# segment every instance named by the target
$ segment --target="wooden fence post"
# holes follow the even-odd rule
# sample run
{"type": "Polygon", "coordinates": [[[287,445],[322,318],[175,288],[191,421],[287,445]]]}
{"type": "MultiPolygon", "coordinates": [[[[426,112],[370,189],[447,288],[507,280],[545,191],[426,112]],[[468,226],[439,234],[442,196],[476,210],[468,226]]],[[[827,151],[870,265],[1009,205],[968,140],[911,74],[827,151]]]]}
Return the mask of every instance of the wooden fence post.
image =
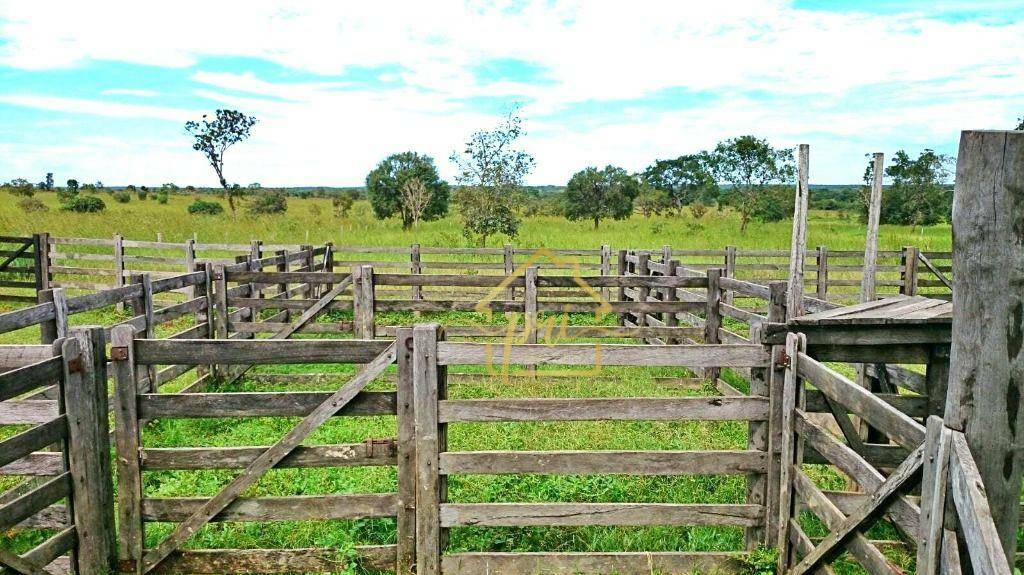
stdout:
{"type": "MultiPolygon", "coordinates": [[[[190,273],[196,271],[196,260],[195,241],[189,237],[184,244],[186,273],[190,273]]],[[[192,298],[197,297],[199,286],[193,286],[192,294],[192,298]]]]}
{"type": "Polygon", "coordinates": [[[72,478],[73,515],[78,537],[78,573],[85,575],[107,575],[114,566],[115,552],[115,530],[108,422],[107,376],[104,329],[98,325],[72,329],[71,337],[64,341],[64,401],[68,422],[68,460],[72,478]]]}
{"type": "MultiPolygon", "coordinates": [[[[647,251],[637,252],[636,276],[650,276],[649,264],[650,258],[650,252],[647,251]]],[[[646,303],[651,289],[647,287],[637,287],[636,291],[638,295],[637,301],[646,303]]],[[[638,328],[647,325],[647,311],[641,311],[636,314],[636,323],[638,328]]]]}
{"type": "Polygon", "coordinates": [[[1021,439],[1024,435],[1024,403],[1020,400],[1024,359],[1024,249],[1021,215],[1024,211],[1024,131],[963,131],[960,141],[953,206],[953,317],[949,389],[944,421],[949,428],[963,431],[982,478],[998,533],[1009,564],[1014,565],[1022,478],[1021,439]]]}
{"type": "MultiPolygon", "coordinates": [[[[737,250],[736,246],[729,245],[725,247],[724,270],[724,277],[736,278],[736,268],[737,250]]],[[[734,292],[731,289],[723,294],[723,300],[726,304],[733,305],[734,301],[734,292]]]]}
{"type": "MultiPolygon", "coordinates": [[[[706,302],[706,311],[704,343],[709,344],[716,344],[720,343],[719,331],[722,324],[722,317],[720,305],[722,298],[722,292],[720,284],[720,279],[722,275],[722,270],[718,268],[711,268],[706,271],[708,283],[706,302]]],[[[720,368],[716,367],[705,368],[705,377],[709,378],[713,386],[717,386],[717,382],[720,374],[720,368]]]]}
{"type": "MultiPolygon", "coordinates": [[[[766,499],[767,525],[768,538],[774,536],[781,527],[778,523],[781,468],[782,422],[782,394],[785,376],[785,370],[781,361],[781,356],[785,346],[771,346],[772,362],[766,373],[767,378],[769,404],[768,439],[768,482],[766,499]]],[[[779,324],[786,322],[787,282],[775,281],[769,283],[769,302],[767,315],[769,323],[779,324]]]]}
{"type": "Polygon", "coordinates": [[[438,422],[438,402],[446,397],[446,370],[437,364],[437,341],[443,338],[443,332],[437,324],[416,325],[413,331],[414,344],[413,373],[414,411],[415,416],[417,493],[416,502],[416,552],[417,575],[438,575],[446,535],[440,524],[440,504],[445,500],[447,493],[446,477],[439,473],[440,453],[446,450],[446,425],[438,422]]]}
{"type": "MultiPolygon", "coordinates": [[[[280,272],[289,272],[288,251],[283,249],[275,251],[275,256],[279,258],[275,265],[275,271],[280,272]]],[[[288,282],[282,282],[277,285],[278,291],[277,297],[281,299],[288,299],[289,286],[288,282]]],[[[285,309],[280,311],[283,313],[282,319],[286,324],[291,321],[291,309],[285,309]]]]}
{"type": "Polygon", "coordinates": [[[884,164],[884,153],[873,153],[873,178],[868,209],[867,227],[861,286],[860,301],[865,302],[874,300],[877,296],[876,281],[877,259],[879,225],[883,186],[884,164]]]}
{"type": "Polygon", "coordinates": [[[806,247],[808,199],[809,193],[808,182],[809,160],[809,146],[805,144],[800,144],[798,150],[797,166],[798,172],[791,242],[791,250],[789,266],[787,298],[787,308],[792,317],[802,315],[804,310],[803,304],[804,290],[804,267],[806,247]]]}
{"type": "Polygon", "coordinates": [[[34,254],[33,263],[35,279],[35,288],[37,292],[50,288],[50,270],[49,247],[49,234],[45,232],[41,233],[33,234],[33,248],[34,254]]]}
{"type": "Polygon", "coordinates": [[[139,420],[137,411],[138,399],[134,359],[134,330],[129,326],[117,326],[112,331],[112,367],[114,371],[115,387],[114,403],[115,439],[117,454],[117,490],[119,530],[119,547],[118,556],[121,572],[135,572],[141,562],[144,542],[144,523],[142,519],[141,502],[142,497],[139,420]]]}
{"type": "Polygon", "coordinates": [[[215,292],[214,290],[216,315],[215,316],[215,337],[218,339],[228,339],[229,311],[227,293],[227,284],[224,264],[219,264],[214,267],[215,292]]]}
{"type": "MultiPolygon", "coordinates": [[[[611,275],[611,247],[605,244],[600,247],[600,276],[607,276],[611,275]]],[[[601,296],[604,301],[609,301],[610,293],[610,289],[606,287],[601,289],[601,296]]]]}
{"type": "MultiPolygon", "coordinates": [[[[627,250],[619,250],[617,256],[617,276],[623,276],[627,275],[627,250]]],[[[618,288],[617,301],[621,302],[625,301],[625,287],[621,286],[618,288]]],[[[618,312],[618,325],[624,325],[626,314],[625,312],[618,312]]]]}
{"type": "Polygon", "coordinates": [[[396,330],[397,377],[396,392],[397,414],[397,491],[398,501],[396,534],[396,575],[412,575],[416,561],[416,443],[414,400],[414,345],[413,328],[401,327],[396,330]]]}
{"type": "MultiPolygon", "coordinates": [[[[663,314],[663,320],[667,327],[677,327],[679,323],[678,311],[670,311],[663,314]]],[[[662,301],[679,301],[678,288],[672,287],[664,288],[662,301]]],[[[669,277],[676,277],[679,265],[678,260],[668,260],[667,267],[665,275],[669,277]]],[[[666,338],[664,343],[671,344],[675,344],[682,343],[682,340],[674,338],[666,338]]]]}
{"type": "Polygon", "coordinates": [[[917,295],[918,259],[918,248],[913,246],[904,246],[901,251],[901,260],[900,264],[901,270],[901,280],[900,293],[904,295],[913,296],[917,295]]]}
{"type": "Polygon", "coordinates": [[[672,249],[670,245],[663,245],[662,250],[662,256],[661,263],[666,263],[672,259],[672,249]]]}
{"type": "MultiPolygon", "coordinates": [[[[119,234],[115,234],[113,239],[114,243],[113,248],[114,252],[115,286],[120,287],[125,286],[125,267],[124,254],[123,237],[119,234]]],[[[124,311],[124,303],[118,302],[115,306],[116,311],[120,313],[124,311]]]]}
{"type": "MultiPolygon", "coordinates": [[[[214,295],[212,283],[213,267],[210,262],[199,262],[197,267],[204,275],[204,281],[198,287],[200,291],[199,296],[205,298],[206,304],[196,312],[195,319],[197,324],[206,324],[205,332],[200,337],[206,339],[215,339],[214,308],[214,295]]],[[[204,375],[208,374],[212,377],[216,377],[215,365],[210,364],[197,366],[198,379],[202,380],[204,375]]],[[[196,387],[195,391],[203,391],[196,387]]]]}
{"type": "Polygon", "coordinates": [[[356,265],[352,268],[354,330],[356,339],[375,339],[375,320],[374,316],[375,298],[372,266],[366,265],[356,265]]]}
{"type": "Polygon", "coordinates": [[[817,248],[817,255],[816,293],[816,297],[821,300],[827,300],[829,275],[828,262],[828,249],[826,245],[822,245],[817,248]]]}
{"type": "MultiPolygon", "coordinates": [[[[332,242],[325,242],[324,265],[323,271],[327,273],[333,273],[335,268],[334,253],[334,247],[332,242]]],[[[334,287],[334,283],[329,283],[325,284],[322,284],[323,293],[331,291],[334,287]]]]}
{"type": "MultiPolygon", "coordinates": [[[[514,257],[514,248],[509,244],[504,244],[503,249],[503,260],[505,276],[508,277],[514,274],[515,270],[514,257]]],[[[515,299],[515,289],[511,287],[506,289],[506,300],[511,301],[515,299]]]]}
{"type": "Polygon", "coordinates": [[[54,303],[55,316],[53,320],[40,322],[41,344],[51,344],[60,338],[67,337],[68,333],[68,316],[67,299],[62,288],[53,288],[40,291],[37,295],[37,300],[40,304],[45,303],[54,303]]]}
{"type": "MultiPolygon", "coordinates": [[[[422,274],[421,262],[420,243],[413,243],[410,248],[410,273],[415,274],[422,274]]],[[[422,287],[418,285],[411,287],[411,296],[413,300],[422,300],[422,287]]]]}
{"type": "MultiPolygon", "coordinates": [[[[533,344],[538,342],[538,287],[537,282],[538,270],[537,266],[529,266],[524,272],[524,317],[525,343],[533,344]]],[[[527,374],[531,376],[536,376],[536,366],[531,364],[526,367],[527,374]]]]}
{"type": "Polygon", "coordinates": [[[804,351],[802,334],[790,333],[787,338],[786,355],[789,359],[788,365],[783,369],[784,379],[782,397],[780,429],[782,437],[781,455],[779,508],[780,512],[777,535],[778,559],[778,573],[785,573],[794,559],[789,538],[790,522],[796,513],[793,497],[793,490],[790,471],[795,466],[799,466],[802,459],[795,434],[795,409],[802,404],[803,384],[797,374],[797,365],[800,352],[804,351]]]}

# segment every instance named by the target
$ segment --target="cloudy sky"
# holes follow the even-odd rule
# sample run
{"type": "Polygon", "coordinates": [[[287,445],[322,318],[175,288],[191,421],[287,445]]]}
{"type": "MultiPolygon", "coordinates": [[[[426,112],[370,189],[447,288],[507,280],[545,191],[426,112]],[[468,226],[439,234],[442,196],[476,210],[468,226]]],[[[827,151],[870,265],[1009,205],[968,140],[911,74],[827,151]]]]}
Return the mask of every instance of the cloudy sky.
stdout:
{"type": "Polygon", "coordinates": [[[337,2],[202,1],[108,2],[0,0],[0,180],[22,177],[38,182],[50,170],[60,183],[70,177],[113,184],[217,184],[211,172],[183,132],[182,123],[218,108],[237,108],[260,118],[251,140],[230,151],[226,170],[229,181],[270,185],[359,185],[376,162],[390,153],[411,149],[433,156],[445,177],[454,175],[448,157],[473,130],[490,127],[511,105],[521,104],[528,134],[522,145],[538,158],[532,184],[563,184],[579,168],[610,163],[638,171],[654,160],[709,148],[722,139],[751,132],[781,147],[811,144],[811,183],[859,183],[867,152],[932,149],[955,155],[959,129],[1009,129],[1024,112],[1024,0],[834,0],[687,1],[337,2]]]}

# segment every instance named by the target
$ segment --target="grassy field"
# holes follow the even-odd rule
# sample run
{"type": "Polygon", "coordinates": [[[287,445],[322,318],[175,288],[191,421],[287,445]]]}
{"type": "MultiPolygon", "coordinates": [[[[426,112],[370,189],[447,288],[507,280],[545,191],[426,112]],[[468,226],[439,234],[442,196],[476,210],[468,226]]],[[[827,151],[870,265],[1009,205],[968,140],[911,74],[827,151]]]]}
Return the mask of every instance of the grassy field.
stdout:
{"type": "MultiPolygon", "coordinates": [[[[289,199],[287,214],[258,217],[245,215],[191,216],[185,210],[192,196],[172,196],[166,206],[151,200],[119,204],[105,194],[101,195],[107,205],[107,212],[96,214],[72,214],[60,211],[55,193],[40,193],[36,195],[50,208],[48,212],[25,214],[17,206],[13,196],[0,197],[0,229],[6,234],[29,234],[42,231],[61,236],[110,238],[115,232],[135,240],[154,240],[158,231],[166,241],[183,241],[195,234],[200,242],[246,242],[256,238],[268,243],[322,243],[329,240],[338,245],[406,246],[418,242],[425,246],[472,246],[462,235],[458,218],[453,214],[441,220],[423,223],[415,230],[403,231],[399,219],[376,220],[367,201],[357,202],[346,218],[334,217],[329,199],[289,199]]],[[[565,248],[599,248],[603,243],[618,248],[651,248],[669,244],[676,248],[721,248],[728,245],[751,248],[788,248],[792,222],[763,223],[751,222],[746,232],[739,232],[739,217],[731,211],[709,210],[700,221],[689,215],[643,217],[636,215],[626,221],[603,221],[596,231],[590,222],[570,222],[560,217],[547,216],[526,219],[513,243],[519,246],[565,248]]],[[[856,216],[833,212],[812,212],[809,223],[808,246],[826,245],[831,249],[863,249],[865,229],[856,216]]],[[[927,250],[950,250],[951,236],[948,224],[927,227],[881,226],[879,241],[880,249],[888,250],[911,244],[927,250]]],[[[493,237],[488,244],[498,246],[505,242],[504,237],[493,237]]]]}
{"type": "MultiPolygon", "coordinates": [[[[57,210],[53,195],[39,194],[52,211],[25,216],[10,202],[0,203],[0,229],[5,235],[46,231],[60,236],[107,237],[118,232],[132,239],[154,239],[159,231],[166,241],[181,241],[195,233],[201,242],[244,242],[257,237],[269,243],[317,243],[330,240],[339,245],[403,245],[466,246],[454,216],[407,232],[394,220],[381,222],[373,219],[365,202],[359,202],[347,218],[334,218],[328,200],[290,200],[288,214],[272,217],[194,217],[184,213],[190,198],[175,197],[165,206],[152,201],[117,204],[105,196],[107,214],[68,214],[57,210]]],[[[569,422],[545,423],[458,424],[449,427],[450,450],[679,449],[745,449],[747,424],[696,422],[569,422]]],[[[742,477],[520,476],[453,476],[448,496],[452,502],[612,502],[745,503],[745,482],[742,477]]],[[[689,216],[602,222],[599,231],[586,223],[572,223],[559,218],[536,218],[525,221],[517,245],[592,248],[600,245],[693,248],[719,248],[728,244],[754,248],[784,248],[789,244],[790,223],[753,224],[741,235],[736,215],[711,211],[700,222],[689,216]]],[[[743,535],[740,528],[684,527],[476,528],[454,529],[450,541],[450,551],[702,551],[742,549],[743,535]]],[[[697,389],[674,386],[655,380],[656,376],[690,376],[685,369],[651,368],[604,368],[611,380],[568,378],[506,381],[499,379],[452,383],[448,394],[454,398],[511,397],[579,397],[716,395],[709,382],[697,389]]],[[[293,547],[330,546],[345,550],[355,545],[394,543],[394,522],[387,520],[317,522],[219,523],[205,528],[190,541],[192,547],[293,547]]],[[[285,418],[174,420],[152,422],[144,432],[145,445],[152,447],[266,445],[281,437],[296,420],[285,418]]],[[[275,470],[246,494],[255,495],[380,492],[395,490],[396,479],[393,467],[275,470]]],[[[233,475],[224,471],[147,472],[143,481],[146,495],[162,497],[211,495],[233,475]]],[[[336,418],[317,431],[308,444],[345,443],[395,435],[394,417],[336,418]]],[[[864,228],[857,220],[832,213],[812,214],[809,245],[826,244],[833,249],[861,249],[864,228]]],[[[325,372],[331,375],[318,383],[286,386],[245,379],[219,391],[334,390],[353,372],[350,366],[261,367],[253,373],[325,372]]],[[[882,250],[912,244],[934,250],[950,249],[949,226],[920,229],[885,226],[880,237],[882,250]]],[[[99,323],[109,325],[128,316],[106,310],[73,316],[72,324],[99,323]]],[[[0,546],[24,550],[40,540],[40,533],[23,532],[0,537],[0,546]]],[[[820,466],[807,466],[816,482],[831,489],[844,489],[844,479],[820,466]]],[[[0,343],[37,342],[37,327],[0,336],[0,343]]],[[[465,324],[480,317],[424,314],[423,321],[465,324]]],[[[147,545],[155,545],[171,528],[160,523],[147,531],[147,545]]],[[[889,552],[898,564],[910,568],[913,558],[899,552],[889,552]]],[[[161,329],[163,336],[186,327],[188,318],[161,329]]],[[[836,568],[842,574],[860,571],[844,560],[836,568]]],[[[728,372],[725,377],[743,389],[745,382],[728,372]]],[[[826,531],[808,521],[810,531],[819,537],[826,531]]],[[[166,387],[169,391],[186,384],[185,378],[166,387]]],[[[0,438],[17,431],[0,428],[0,438]]],[[[337,321],[345,314],[331,314],[326,320],[337,321]]],[[[376,382],[375,389],[387,389],[391,384],[376,382]]],[[[758,556],[770,564],[770,554],[758,556]]]]}

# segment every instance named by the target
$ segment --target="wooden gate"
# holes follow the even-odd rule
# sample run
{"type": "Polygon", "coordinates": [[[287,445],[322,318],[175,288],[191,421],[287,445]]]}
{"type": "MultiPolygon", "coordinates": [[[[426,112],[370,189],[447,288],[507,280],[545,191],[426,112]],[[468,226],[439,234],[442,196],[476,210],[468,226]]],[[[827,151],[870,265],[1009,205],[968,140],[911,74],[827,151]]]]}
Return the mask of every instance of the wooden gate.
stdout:
{"type": "Polygon", "coordinates": [[[47,244],[47,234],[37,234],[31,237],[0,236],[0,288],[13,288],[17,293],[0,293],[0,301],[36,303],[35,291],[48,288],[45,267],[47,244]]]}
{"type": "Polygon", "coordinates": [[[120,531],[120,571],[140,573],[256,573],[344,571],[351,561],[366,569],[410,572],[413,555],[412,419],[398,407],[410,403],[411,378],[399,376],[396,392],[369,392],[362,389],[397,360],[400,372],[409,372],[410,351],[391,342],[366,340],[161,340],[135,339],[130,326],[114,330],[111,352],[117,387],[115,407],[120,531]],[[139,393],[135,371],[145,366],[174,363],[237,365],[325,363],[361,364],[356,376],[334,392],[139,393]],[[186,544],[207,522],[333,520],[396,517],[399,537],[395,544],[351,548],[235,549],[186,549],[186,544]],[[254,417],[303,417],[273,446],[155,448],[145,445],[147,421],[182,418],[249,418],[254,417]],[[276,497],[241,497],[242,493],[272,468],[398,466],[397,493],[295,495],[276,497]],[[144,488],[144,472],[209,469],[243,470],[211,498],[163,498],[149,496],[144,488]],[[352,444],[300,445],[305,438],[333,416],[397,415],[397,437],[352,444]],[[156,545],[146,546],[146,524],[153,522],[176,523],[176,527],[166,538],[150,537],[156,545]]]}

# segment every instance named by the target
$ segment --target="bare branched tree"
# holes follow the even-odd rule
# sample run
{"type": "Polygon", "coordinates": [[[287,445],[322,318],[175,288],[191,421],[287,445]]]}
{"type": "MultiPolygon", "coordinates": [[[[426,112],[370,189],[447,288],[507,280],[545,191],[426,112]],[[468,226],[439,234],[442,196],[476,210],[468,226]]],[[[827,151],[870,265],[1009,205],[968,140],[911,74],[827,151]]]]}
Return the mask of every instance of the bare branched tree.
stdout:
{"type": "Polygon", "coordinates": [[[417,227],[431,199],[431,191],[417,178],[411,178],[404,183],[401,189],[402,197],[402,201],[401,210],[403,215],[403,219],[407,221],[412,221],[413,225],[417,227]]]}

